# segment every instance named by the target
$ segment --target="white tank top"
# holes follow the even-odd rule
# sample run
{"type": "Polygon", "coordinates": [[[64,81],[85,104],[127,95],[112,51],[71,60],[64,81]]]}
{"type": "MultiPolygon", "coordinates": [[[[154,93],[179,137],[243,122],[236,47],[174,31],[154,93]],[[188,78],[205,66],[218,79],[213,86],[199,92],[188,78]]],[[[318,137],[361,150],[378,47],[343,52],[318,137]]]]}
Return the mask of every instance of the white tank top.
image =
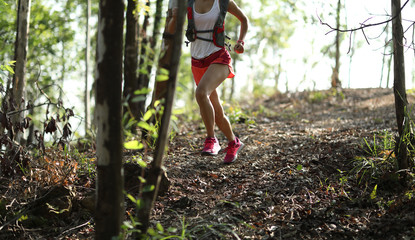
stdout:
{"type": "MultiPolygon", "coordinates": [[[[196,12],[194,5],[193,7],[193,13],[196,30],[212,30],[219,16],[220,12],[219,0],[214,0],[214,3],[212,7],[208,12],[201,14],[196,12]]],[[[196,59],[200,59],[204,58],[221,49],[213,44],[213,42],[203,41],[205,40],[195,39],[197,40],[191,43],[191,56],[196,59]]],[[[206,33],[198,33],[197,36],[207,39],[213,39],[213,32],[208,32],[206,33]]]]}

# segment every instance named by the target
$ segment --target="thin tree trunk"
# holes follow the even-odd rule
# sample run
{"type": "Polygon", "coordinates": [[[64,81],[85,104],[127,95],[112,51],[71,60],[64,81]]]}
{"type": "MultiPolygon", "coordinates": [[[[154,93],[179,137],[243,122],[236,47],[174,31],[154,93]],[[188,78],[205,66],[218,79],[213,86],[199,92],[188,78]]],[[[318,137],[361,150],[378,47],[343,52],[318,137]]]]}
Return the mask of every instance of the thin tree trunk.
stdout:
{"type": "MultiPolygon", "coordinates": [[[[144,19],[144,21],[142,27],[142,38],[140,56],[139,68],[141,70],[138,77],[138,89],[148,88],[150,72],[148,72],[148,67],[147,69],[146,64],[151,64],[149,60],[149,54],[152,54],[147,50],[149,47],[149,38],[147,33],[147,29],[149,24],[149,14],[147,13],[144,19]]],[[[144,113],[145,111],[145,100],[141,100],[138,104],[138,114],[140,115],[144,113]]],[[[150,1],[146,2],[147,7],[150,7],[150,1]]],[[[146,96],[146,93],[141,96],[146,96]]]]}
{"type": "Polygon", "coordinates": [[[98,54],[96,84],[96,117],[98,130],[96,139],[97,153],[97,183],[95,229],[96,233],[95,238],[99,240],[102,239],[114,239],[120,235],[122,221],[124,217],[123,210],[123,204],[124,200],[123,196],[122,155],[122,128],[121,124],[122,110],[121,104],[122,88],[123,32],[124,12],[124,1],[118,1],[100,0],[100,13],[98,25],[98,39],[97,50],[98,54]]]}
{"type": "Polygon", "coordinates": [[[185,16],[185,1],[178,1],[178,13],[176,27],[176,33],[173,38],[172,45],[172,52],[170,60],[169,77],[167,84],[166,100],[164,103],[164,110],[161,121],[154,157],[146,184],[148,186],[154,186],[154,190],[142,194],[142,208],[139,209],[139,221],[142,225],[140,227],[142,233],[146,233],[149,226],[149,220],[151,211],[154,205],[158,190],[162,172],[163,162],[163,156],[168,143],[169,125],[172,111],[176,85],[177,76],[181,53],[181,46],[183,39],[183,27],[185,16]]]}
{"type": "Polygon", "coordinates": [[[391,68],[393,57],[393,55],[390,55],[388,62],[388,68],[387,81],[387,85],[386,83],[387,88],[388,88],[390,84],[390,80],[391,70],[393,68],[391,68]]]}
{"type": "Polygon", "coordinates": [[[385,43],[383,55],[382,61],[381,76],[380,78],[379,89],[380,87],[381,89],[384,76],[384,68],[386,64],[386,52],[388,48],[389,44],[387,43],[389,43],[388,38],[389,40],[389,28],[387,24],[385,32],[386,34],[385,39],[385,43]]]}
{"type": "Polygon", "coordinates": [[[277,66],[276,65],[277,74],[275,74],[275,88],[277,92],[279,92],[278,87],[280,78],[282,71],[281,62],[281,58],[278,60],[280,60],[277,66]]]}
{"type": "Polygon", "coordinates": [[[89,78],[89,73],[90,51],[90,23],[89,23],[91,15],[91,0],[87,0],[86,17],[86,36],[85,61],[85,84],[84,99],[85,115],[84,124],[85,136],[88,136],[88,134],[91,124],[90,100],[90,96],[89,85],[90,85],[89,78]]]}
{"type": "MultiPolygon", "coordinates": [[[[15,73],[13,79],[12,94],[12,98],[16,105],[18,109],[22,109],[24,107],[25,83],[26,82],[25,78],[27,57],[28,45],[28,38],[30,18],[30,12],[31,0],[19,0],[18,5],[17,32],[15,48],[15,73]]],[[[15,124],[20,122],[23,117],[23,111],[21,114],[17,114],[12,117],[12,122],[15,124]]],[[[16,132],[14,136],[15,140],[20,141],[21,134],[16,132]]]]}
{"type": "MultiPolygon", "coordinates": [[[[139,89],[138,82],[137,70],[138,66],[138,17],[134,14],[137,4],[137,2],[133,0],[128,0],[128,3],[126,17],[126,32],[125,47],[124,70],[124,91],[123,89],[124,98],[128,99],[128,105],[129,109],[125,108],[124,113],[131,111],[132,117],[138,120],[140,116],[139,112],[139,103],[131,100],[134,98],[134,92],[139,89]]],[[[128,116],[127,120],[131,118],[128,116]]]]}
{"type": "Polygon", "coordinates": [[[403,141],[407,130],[404,126],[408,126],[410,120],[405,117],[406,113],[407,100],[406,96],[405,77],[404,55],[403,46],[403,33],[401,11],[401,4],[400,0],[392,0],[392,16],[398,16],[394,18],[392,22],[393,44],[394,68],[394,86],[395,104],[396,114],[399,136],[398,146],[397,153],[397,157],[399,169],[405,169],[408,167],[407,152],[407,148],[405,142],[403,141]]]}
{"type": "MultiPolygon", "coordinates": [[[[331,87],[333,88],[337,88],[341,87],[341,83],[339,78],[340,58],[340,31],[336,31],[336,35],[335,46],[336,47],[335,54],[335,66],[333,70],[331,87]]],[[[337,9],[336,14],[337,12],[336,21],[337,29],[340,29],[340,20],[341,4],[341,0],[338,0],[337,9]]]]}
{"type": "MultiPolygon", "coordinates": [[[[158,66],[157,73],[162,69],[170,69],[171,65],[170,58],[171,60],[172,51],[173,47],[172,47],[176,24],[173,20],[173,14],[172,10],[173,6],[177,6],[177,0],[169,0],[168,9],[163,36],[163,41],[160,54],[160,57],[158,61],[158,66]]],[[[154,103],[159,100],[166,98],[167,86],[167,81],[154,81],[154,89],[151,102],[149,108],[154,108],[154,103]]],[[[154,123],[159,116],[156,116],[149,120],[154,123]]],[[[143,136],[145,139],[148,135],[144,132],[143,136]]]]}
{"type": "MultiPolygon", "coordinates": [[[[147,63],[147,69],[146,74],[140,74],[139,79],[140,88],[149,88],[150,76],[154,66],[155,66],[154,61],[155,59],[156,47],[159,39],[161,23],[163,3],[163,0],[156,0],[156,9],[153,28],[153,32],[152,37],[150,41],[150,46],[147,46],[148,39],[144,42],[146,45],[143,45],[142,50],[146,55],[147,63]],[[146,47],[149,47],[151,51],[146,51],[146,47]]],[[[139,104],[139,108],[140,112],[144,113],[146,108],[146,101],[141,101],[139,104]]],[[[148,18],[145,22],[146,25],[148,25],[148,18]]],[[[140,67],[143,67],[141,63],[140,67]]]]}

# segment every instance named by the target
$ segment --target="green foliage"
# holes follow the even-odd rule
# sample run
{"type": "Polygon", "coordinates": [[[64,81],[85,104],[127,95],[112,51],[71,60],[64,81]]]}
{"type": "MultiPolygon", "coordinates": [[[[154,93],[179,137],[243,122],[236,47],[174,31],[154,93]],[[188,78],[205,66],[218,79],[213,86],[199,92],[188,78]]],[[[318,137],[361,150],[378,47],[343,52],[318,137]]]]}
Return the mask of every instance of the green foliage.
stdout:
{"type": "MultiPolygon", "coordinates": [[[[187,230],[188,226],[185,221],[185,217],[182,218],[181,223],[181,231],[174,227],[168,227],[167,229],[163,227],[160,223],[156,223],[155,228],[149,228],[146,234],[143,234],[138,228],[141,224],[137,221],[136,217],[131,214],[129,214],[130,219],[123,222],[122,228],[122,232],[118,238],[119,239],[125,239],[132,234],[136,234],[140,235],[140,239],[153,240],[179,239],[181,240],[192,239],[191,233],[187,230]]],[[[138,209],[141,207],[140,200],[135,198],[130,194],[126,194],[128,199],[134,203],[138,209]]]]}
{"type": "MultiPolygon", "coordinates": [[[[263,93],[275,88],[263,88],[265,80],[278,79],[280,71],[275,71],[283,60],[282,49],[289,47],[288,40],[293,35],[295,28],[295,19],[294,15],[302,13],[297,12],[292,2],[287,0],[279,1],[262,0],[258,1],[235,1],[246,14],[250,22],[249,32],[251,37],[245,40],[247,46],[245,50],[246,54],[240,55],[232,53],[232,57],[237,61],[241,58],[248,56],[256,56],[255,60],[251,62],[252,73],[255,77],[254,86],[254,91],[258,94],[263,93]]],[[[227,34],[236,42],[239,32],[239,21],[234,17],[228,14],[226,25],[227,34]]]]}
{"type": "Polygon", "coordinates": [[[169,71],[167,69],[163,68],[159,69],[159,72],[157,76],[156,77],[156,81],[158,82],[167,81],[169,78],[169,71]]]}
{"type": "Polygon", "coordinates": [[[16,33],[16,2],[18,1],[13,1],[9,0],[7,1],[1,0],[0,5],[1,14],[0,15],[0,41],[2,44],[0,48],[0,62],[4,62],[7,59],[12,59],[14,52],[14,44],[16,36],[15,31],[16,33]]]}
{"type": "Polygon", "coordinates": [[[311,103],[320,103],[327,99],[330,96],[328,95],[323,92],[319,91],[314,91],[316,92],[311,92],[308,96],[308,101],[311,103]]]}
{"type": "Polygon", "coordinates": [[[349,172],[356,177],[360,184],[363,180],[368,181],[375,180],[384,173],[394,168],[395,164],[393,159],[390,157],[394,150],[394,145],[395,145],[393,136],[388,132],[384,130],[383,134],[378,135],[374,134],[373,140],[371,140],[364,138],[362,148],[368,156],[358,156],[353,160],[354,168],[349,172]]]}
{"type": "Polygon", "coordinates": [[[229,106],[227,109],[227,115],[231,124],[238,123],[244,123],[247,125],[249,125],[256,124],[255,120],[251,117],[252,115],[242,110],[240,107],[236,106],[229,106]]]}
{"type": "Polygon", "coordinates": [[[376,198],[377,194],[377,189],[378,185],[375,185],[375,186],[372,191],[370,195],[370,199],[374,200],[376,198]]]}
{"type": "Polygon", "coordinates": [[[136,3],[136,8],[134,12],[133,13],[138,16],[138,15],[143,14],[149,14],[150,10],[150,7],[148,6],[149,0],[134,0],[136,3]]]}
{"type": "Polygon", "coordinates": [[[13,69],[15,62],[16,61],[11,61],[6,64],[2,65],[0,65],[0,83],[4,83],[4,78],[5,80],[8,76],[8,74],[14,74],[14,70],[13,69]]]}
{"type": "Polygon", "coordinates": [[[309,92],[307,99],[308,102],[311,103],[320,103],[324,101],[329,99],[334,98],[337,100],[344,100],[345,98],[345,96],[343,92],[336,89],[332,89],[329,91],[313,91],[309,92]]]}

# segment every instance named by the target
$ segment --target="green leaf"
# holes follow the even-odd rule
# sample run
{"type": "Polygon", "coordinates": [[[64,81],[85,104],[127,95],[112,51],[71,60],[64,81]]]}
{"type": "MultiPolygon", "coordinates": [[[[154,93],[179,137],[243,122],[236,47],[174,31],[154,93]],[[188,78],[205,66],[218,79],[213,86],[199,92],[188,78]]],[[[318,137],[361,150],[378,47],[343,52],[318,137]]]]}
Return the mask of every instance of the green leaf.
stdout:
{"type": "Polygon", "coordinates": [[[144,114],[143,119],[145,121],[149,120],[153,114],[154,110],[155,109],[151,109],[149,110],[144,114]]]}
{"type": "Polygon", "coordinates": [[[158,75],[156,78],[156,80],[157,82],[166,81],[170,78],[169,77],[168,75],[158,75]]]}
{"type": "Polygon", "coordinates": [[[176,233],[178,229],[173,227],[170,227],[166,230],[170,233],[176,233]]]}
{"type": "Polygon", "coordinates": [[[141,183],[146,183],[146,179],[140,176],[137,178],[139,179],[141,183]]]}
{"type": "Polygon", "coordinates": [[[149,192],[154,191],[155,187],[154,185],[146,185],[145,187],[144,185],[142,192],[149,192]]]}
{"type": "Polygon", "coordinates": [[[159,232],[164,232],[164,229],[160,223],[158,223],[157,222],[156,227],[159,232]]]}
{"type": "Polygon", "coordinates": [[[165,68],[160,68],[159,70],[159,74],[162,75],[169,75],[169,70],[165,68]]]}
{"type": "Polygon", "coordinates": [[[23,215],[17,220],[19,221],[23,221],[28,219],[28,216],[27,215],[23,215]]]}
{"type": "Polygon", "coordinates": [[[151,89],[147,88],[144,88],[134,91],[135,96],[136,95],[147,94],[151,92],[151,89]]]}
{"type": "Polygon", "coordinates": [[[125,142],[124,145],[125,148],[131,150],[138,150],[143,148],[145,146],[142,143],[137,140],[132,140],[134,141],[125,142]]]}
{"type": "Polygon", "coordinates": [[[5,65],[6,70],[11,73],[14,74],[14,72],[13,68],[10,67],[10,65],[5,65]]]}
{"type": "Polygon", "coordinates": [[[377,186],[376,184],[370,195],[370,197],[372,200],[376,198],[377,192],[377,186]]]}
{"type": "Polygon", "coordinates": [[[141,95],[139,96],[133,97],[131,101],[134,103],[141,102],[146,100],[146,96],[141,95]]]}
{"type": "Polygon", "coordinates": [[[140,159],[141,160],[137,160],[137,163],[141,166],[139,167],[146,168],[147,166],[147,164],[144,160],[140,159]]]}
{"type": "Polygon", "coordinates": [[[301,165],[297,165],[296,169],[299,171],[301,171],[303,168],[303,166],[301,165]]]}
{"type": "Polygon", "coordinates": [[[156,100],[154,103],[154,105],[156,108],[159,104],[160,106],[161,101],[160,100],[156,100]]]}
{"type": "Polygon", "coordinates": [[[147,68],[141,68],[139,71],[139,73],[146,75],[148,74],[147,68]]]}
{"type": "Polygon", "coordinates": [[[151,228],[150,227],[147,231],[148,234],[152,236],[156,236],[157,234],[155,230],[151,228]]]}
{"type": "Polygon", "coordinates": [[[133,229],[134,227],[130,221],[124,221],[123,226],[121,226],[125,228],[123,229],[133,229]]]}
{"type": "Polygon", "coordinates": [[[147,122],[141,121],[136,125],[139,127],[149,131],[153,130],[153,127],[149,124],[147,122]]]}
{"type": "Polygon", "coordinates": [[[133,203],[137,203],[137,201],[131,194],[127,194],[127,196],[133,203]]]}

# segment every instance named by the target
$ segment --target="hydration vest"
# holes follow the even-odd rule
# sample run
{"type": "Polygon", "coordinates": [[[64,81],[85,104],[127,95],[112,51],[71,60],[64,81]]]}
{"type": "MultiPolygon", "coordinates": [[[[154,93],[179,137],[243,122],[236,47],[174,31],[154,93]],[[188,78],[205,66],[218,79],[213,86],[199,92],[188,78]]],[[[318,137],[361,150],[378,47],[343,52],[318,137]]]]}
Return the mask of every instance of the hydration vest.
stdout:
{"type": "Polygon", "coordinates": [[[227,38],[225,35],[225,19],[228,8],[229,0],[219,0],[220,9],[220,13],[218,18],[214,26],[214,29],[208,30],[200,30],[200,31],[195,28],[195,24],[193,14],[193,10],[194,0],[188,0],[187,15],[188,20],[188,24],[186,32],[186,36],[189,42],[193,42],[197,39],[204,40],[204,41],[213,42],[216,47],[224,48],[226,44],[225,43],[225,38],[227,38]],[[209,32],[213,32],[213,39],[208,39],[197,36],[197,33],[206,33],[209,32]]]}

